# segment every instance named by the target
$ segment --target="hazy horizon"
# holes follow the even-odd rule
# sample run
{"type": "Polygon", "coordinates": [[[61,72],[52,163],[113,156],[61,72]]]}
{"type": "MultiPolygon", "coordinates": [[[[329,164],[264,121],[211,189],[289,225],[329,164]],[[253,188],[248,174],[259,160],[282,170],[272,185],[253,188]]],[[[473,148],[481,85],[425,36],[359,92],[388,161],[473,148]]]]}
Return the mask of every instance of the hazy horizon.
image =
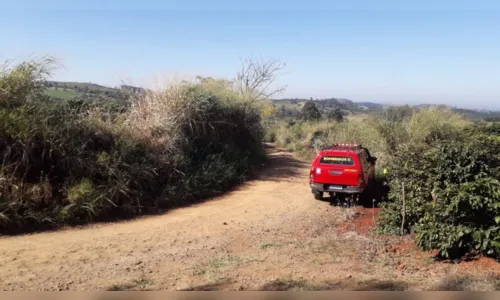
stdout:
{"type": "Polygon", "coordinates": [[[210,9],[203,1],[189,1],[197,10],[173,2],[147,1],[73,1],[74,8],[66,7],[64,2],[24,0],[21,4],[11,4],[0,12],[1,59],[25,58],[29,55],[51,55],[61,60],[65,67],[55,72],[54,80],[88,82],[117,87],[123,80],[137,82],[165,74],[197,75],[229,78],[235,75],[240,65],[240,58],[251,56],[276,58],[288,64],[284,74],[278,78],[277,84],[288,86],[287,90],[276,98],[343,98],[358,102],[371,102],[385,104],[442,104],[464,108],[500,110],[500,31],[500,5],[492,1],[464,1],[453,8],[451,0],[437,8],[431,1],[421,1],[418,5],[383,0],[377,8],[368,1],[356,1],[355,5],[323,3],[306,7],[295,1],[256,2],[253,6],[231,2],[229,8],[221,7],[223,1],[214,2],[210,9]]]}

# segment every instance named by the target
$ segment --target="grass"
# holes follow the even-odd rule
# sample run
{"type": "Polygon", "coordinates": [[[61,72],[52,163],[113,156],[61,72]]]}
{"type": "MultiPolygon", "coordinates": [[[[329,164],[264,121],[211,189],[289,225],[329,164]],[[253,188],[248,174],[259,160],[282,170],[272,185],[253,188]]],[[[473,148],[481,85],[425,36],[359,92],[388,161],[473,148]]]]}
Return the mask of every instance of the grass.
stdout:
{"type": "Polygon", "coordinates": [[[457,275],[456,275],[448,276],[441,280],[437,286],[431,288],[431,290],[444,291],[496,291],[500,290],[500,276],[496,276],[492,275],[484,276],[457,275]]]}
{"type": "Polygon", "coordinates": [[[332,241],[327,241],[323,242],[312,250],[315,253],[337,253],[337,251],[334,251],[337,249],[337,245],[338,246],[336,241],[330,240],[332,241]]]}
{"type": "Polygon", "coordinates": [[[313,158],[322,147],[336,143],[358,143],[368,148],[373,156],[378,158],[377,165],[381,167],[387,165],[391,158],[398,150],[403,149],[408,145],[428,143],[434,134],[456,129],[457,131],[471,123],[449,109],[437,108],[428,108],[416,109],[401,107],[374,115],[367,115],[353,116],[346,121],[339,123],[326,121],[312,122],[299,122],[293,126],[284,122],[277,124],[271,130],[278,146],[297,153],[303,157],[309,159],[313,158]]]}
{"type": "Polygon", "coordinates": [[[302,248],[306,247],[305,243],[302,241],[293,241],[295,242],[291,242],[289,243],[293,245],[297,248],[302,248]]]}
{"type": "Polygon", "coordinates": [[[113,285],[108,288],[107,287],[107,291],[128,291],[134,288],[136,286],[132,284],[115,284],[117,285],[113,285]]]}
{"type": "Polygon", "coordinates": [[[427,257],[429,258],[425,258],[424,263],[426,265],[431,265],[435,263],[435,260],[433,258],[427,257]]]}
{"type": "Polygon", "coordinates": [[[356,213],[353,207],[340,207],[339,216],[340,220],[345,221],[343,222],[348,221],[354,219],[356,213]]]}
{"type": "Polygon", "coordinates": [[[263,291],[296,291],[315,290],[314,287],[307,283],[306,281],[302,280],[296,280],[289,278],[279,278],[269,283],[268,283],[261,287],[262,292],[263,291]]]}
{"type": "Polygon", "coordinates": [[[111,91],[115,90],[115,89],[103,86],[96,84],[80,82],[54,82],[54,85],[61,89],[73,89],[71,90],[80,89],[84,89],[86,88],[90,90],[96,90],[104,92],[107,91],[111,91]]]}
{"type": "Polygon", "coordinates": [[[145,278],[141,278],[130,283],[118,284],[113,285],[106,289],[108,291],[127,291],[139,289],[137,290],[143,290],[154,283],[150,280],[145,278]]]}
{"type": "Polygon", "coordinates": [[[228,256],[226,257],[216,258],[209,261],[208,262],[208,266],[209,266],[214,269],[218,269],[223,268],[229,265],[238,264],[242,262],[243,261],[241,258],[234,256],[228,256]]]}
{"type": "Polygon", "coordinates": [[[74,98],[78,96],[80,94],[79,93],[73,90],[69,89],[59,90],[61,89],[55,90],[57,89],[49,89],[47,92],[48,95],[53,97],[65,100],[69,100],[74,98]]]}
{"type": "Polygon", "coordinates": [[[207,270],[203,269],[195,269],[194,271],[193,269],[193,274],[194,276],[198,276],[205,275],[207,272],[207,270]]]}
{"type": "Polygon", "coordinates": [[[331,282],[327,282],[319,284],[314,283],[310,283],[304,280],[296,280],[289,278],[279,278],[264,285],[259,289],[262,291],[320,291],[335,290],[364,291],[403,291],[408,290],[409,284],[405,282],[401,282],[386,280],[385,281],[375,280],[358,281],[354,280],[331,282]]]}
{"type": "Polygon", "coordinates": [[[207,280],[211,283],[229,283],[231,282],[231,278],[229,277],[216,274],[210,274],[207,278],[207,280]]]}
{"type": "Polygon", "coordinates": [[[204,276],[211,282],[220,282],[225,281],[230,279],[220,273],[226,271],[230,267],[238,267],[252,263],[258,262],[262,262],[265,260],[252,256],[246,257],[232,256],[230,255],[221,257],[213,258],[202,264],[194,268],[192,272],[193,276],[204,276]]]}
{"type": "MultiPolygon", "coordinates": [[[[211,259],[199,266],[194,268],[192,272],[193,276],[204,276],[209,283],[214,284],[229,283],[233,280],[231,278],[223,274],[229,266],[239,266],[243,264],[254,262],[262,262],[262,260],[254,257],[243,258],[236,256],[230,256],[219,257],[211,259]]],[[[206,289],[201,287],[199,288],[206,289]]]]}
{"type": "Polygon", "coordinates": [[[280,247],[280,245],[275,243],[265,243],[260,245],[260,249],[266,249],[276,247],[280,247]]]}

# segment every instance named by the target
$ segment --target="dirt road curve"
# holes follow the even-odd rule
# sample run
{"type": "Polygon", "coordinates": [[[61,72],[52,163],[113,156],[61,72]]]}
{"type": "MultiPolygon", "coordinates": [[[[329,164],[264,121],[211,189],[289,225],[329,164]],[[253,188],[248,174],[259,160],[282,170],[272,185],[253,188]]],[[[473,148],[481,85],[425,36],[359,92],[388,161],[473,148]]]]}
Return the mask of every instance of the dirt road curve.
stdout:
{"type": "Polygon", "coordinates": [[[280,233],[280,227],[296,223],[296,218],[306,218],[327,204],[314,202],[307,185],[307,165],[282,152],[273,152],[270,166],[260,178],[223,197],[194,206],[175,210],[166,214],[122,223],[91,226],[86,228],[16,237],[5,237],[0,240],[0,278],[2,289],[77,289],[101,289],[114,285],[126,284],[139,280],[147,280],[168,289],[190,285],[192,280],[203,282],[203,277],[198,280],[184,277],[181,272],[196,274],[196,270],[190,270],[199,262],[209,259],[217,259],[250,249],[259,250],[258,236],[267,232],[266,236],[280,233]]]}
{"type": "MultiPolygon", "coordinates": [[[[348,211],[313,199],[307,184],[309,164],[296,159],[289,153],[272,150],[270,165],[257,180],[248,182],[237,190],[217,199],[194,206],[175,210],[163,215],[144,218],[122,223],[96,225],[85,228],[14,237],[0,237],[0,290],[76,290],[199,289],[253,290],[265,287],[272,289],[274,284],[305,284],[302,282],[322,283],[335,281],[338,288],[346,288],[345,280],[372,282],[379,272],[397,288],[402,275],[396,267],[397,263],[377,252],[378,246],[353,232],[337,235],[335,225],[348,217],[348,211]]],[[[412,273],[403,278],[422,283],[431,275],[412,273]]]]}

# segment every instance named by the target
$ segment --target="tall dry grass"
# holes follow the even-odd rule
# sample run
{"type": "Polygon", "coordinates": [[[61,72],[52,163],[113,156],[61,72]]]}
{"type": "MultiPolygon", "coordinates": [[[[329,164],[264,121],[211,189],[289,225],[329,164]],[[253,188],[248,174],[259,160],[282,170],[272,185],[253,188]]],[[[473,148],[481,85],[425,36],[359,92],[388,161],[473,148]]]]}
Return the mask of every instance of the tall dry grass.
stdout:
{"type": "Polygon", "coordinates": [[[197,201],[226,191],[246,178],[254,167],[265,158],[261,143],[263,130],[258,107],[241,101],[241,96],[230,89],[204,82],[179,83],[163,89],[130,95],[129,102],[118,108],[101,103],[91,103],[83,101],[51,102],[44,94],[47,65],[43,61],[22,63],[2,70],[0,81],[0,232],[14,233],[117,218],[131,217],[197,201]]]}
{"type": "Polygon", "coordinates": [[[461,116],[446,108],[425,108],[417,109],[406,107],[396,107],[375,115],[360,119],[352,119],[348,121],[338,123],[324,120],[319,122],[299,122],[293,125],[282,122],[271,129],[275,138],[276,143],[280,146],[296,152],[308,158],[312,158],[321,149],[325,146],[337,143],[356,143],[361,144],[368,148],[372,154],[378,157],[378,162],[380,166],[386,165],[395,154],[411,145],[432,143],[444,135],[448,135],[458,132],[470,123],[461,116]]]}

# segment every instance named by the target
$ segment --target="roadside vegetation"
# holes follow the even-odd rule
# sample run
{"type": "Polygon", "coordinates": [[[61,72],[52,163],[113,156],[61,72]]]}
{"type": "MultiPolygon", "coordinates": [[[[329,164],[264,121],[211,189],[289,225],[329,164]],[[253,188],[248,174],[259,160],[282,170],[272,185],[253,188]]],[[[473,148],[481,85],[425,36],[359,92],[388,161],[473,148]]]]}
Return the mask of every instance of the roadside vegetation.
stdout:
{"type": "Polygon", "coordinates": [[[260,100],[269,92],[263,86],[273,79],[274,69],[264,74],[259,67],[272,65],[281,66],[276,62],[262,61],[244,65],[248,72],[239,74],[235,82],[203,78],[189,82],[183,82],[153,91],[129,92],[123,102],[86,101],[79,98],[62,102],[49,96],[47,80],[54,62],[50,60],[39,60],[4,66],[0,72],[0,231],[4,233],[17,233],[104,220],[117,219],[158,212],[172,207],[185,205],[226,191],[246,178],[265,158],[262,142],[266,118],[260,116],[270,109],[260,100]]]}
{"type": "Polygon", "coordinates": [[[390,108],[370,115],[364,119],[342,120],[332,120],[320,114],[313,104],[305,105],[296,121],[280,121],[268,132],[268,137],[279,145],[310,159],[324,146],[340,142],[361,144],[370,149],[371,153],[379,158],[377,164],[379,169],[386,168],[390,171],[386,179],[390,187],[389,200],[381,204],[382,211],[378,220],[378,232],[386,234],[414,234],[417,245],[424,250],[438,250],[441,258],[452,259],[481,255],[500,258],[500,127],[498,123],[473,122],[450,109],[441,107],[428,107],[414,108],[406,106],[390,108]]]}
{"type": "Polygon", "coordinates": [[[53,64],[50,59],[3,66],[0,73],[0,232],[17,233],[155,213],[174,207],[185,205],[225,192],[244,180],[266,160],[262,141],[273,142],[310,160],[324,146],[339,142],[363,144],[378,158],[377,167],[389,169],[387,177],[378,172],[379,179],[388,181],[390,191],[378,219],[378,232],[384,234],[412,234],[421,250],[438,250],[440,258],[452,259],[481,255],[500,258],[500,125],[490,118],[487,122],[473,121],[453,109],[442,107],[400,107],[355,109],[355,104],[346,100],[331,99],[301,102],[284,100],[296,110],[298,104],[301,110],[288,114],[286,106],[270,98],[285,88],[272,88],[276,74],[285,66],[278,61],[246,60],[232,81],[203,77],[153,90],[130,87],[119,91],[98,86],[83,86],[76,83],[63,84],[47,81],[53,64]],[[102,101],[109,97],[116,101],[102,101]],[[363,117],[354,117],[362,111],[363,117]]]}

